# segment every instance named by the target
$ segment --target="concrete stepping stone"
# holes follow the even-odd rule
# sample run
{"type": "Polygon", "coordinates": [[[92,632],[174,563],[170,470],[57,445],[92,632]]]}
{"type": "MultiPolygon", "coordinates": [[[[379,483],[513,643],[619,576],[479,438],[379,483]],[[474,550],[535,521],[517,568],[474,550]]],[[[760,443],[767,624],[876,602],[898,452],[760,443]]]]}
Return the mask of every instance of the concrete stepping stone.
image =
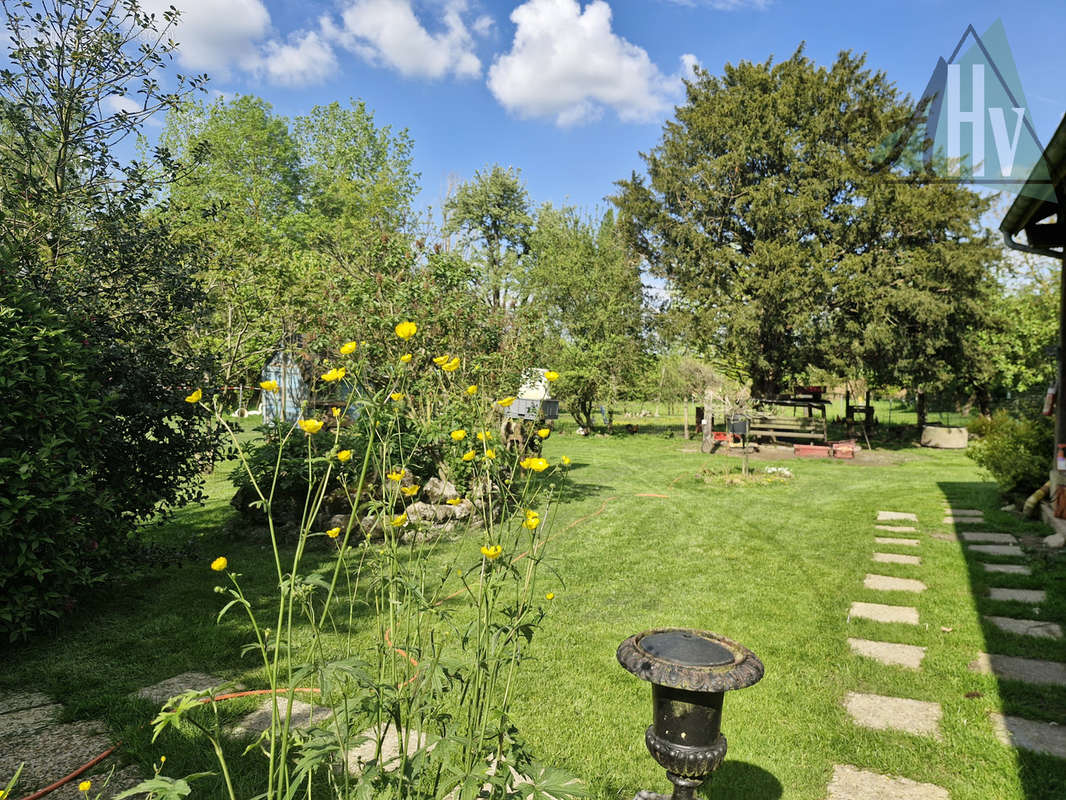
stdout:
{"type": "Polygon", "coordinates": [[[1066,686],[1066,664],[1059,662],[1041,660],[994,654],[979,653],[977,659],[969,665],[970,670],[986,674],[993,674],[998,678],[1040,685],[1049,685],[1066,686]]]}
{"type": "Polygon", "coordinates": [[[945,514],[949,516],[954,516],[958,517],[963,516],[983,516],[983,511],[978,509],[968,509],[947,507],[945,510],[945,514]]]}
{"type": "Polygon", "coordinates": [[[886,665],[902,666],[913,669],[919,669],[926,652],[926,647],[853,638],[848,638],[848,643],[853,653],[874,659],[886,665]]]}
{"type": "Polygon", "coordinates": [[[929,534],[930,537],[941,541],[952,542],[958,542],[959,540],[955,534],[951,533],[934,532],[929,534]]]}
{"type": "Polygon", "coordinates": [[[979,542],[999,544],[1012,544],[1016,545],[1018,541],[1016,537],[1010,534],[1005,533],[987,532],[961,532],[960,537],[967,542],[979,542]]]}
{"type": "Polygon", "coordinates": [[[917,556],[901,554],[885,553],[874,552],[872,560],[876,562],[901,564],[917,566],[921,564],[921,558],[917,556]]]}
{"type": "Polygon", "coordinates": [[[988,555],[1023,557],[1025,553],[1016,545],[984,544],[969,544],[966,549],[975,553],[980,553],[988,555]]]}
{"type": "Polygon", "coordinates": [[[880,622],[892,623],[896,622],[905,624],[916,625],[920,622],[917,609],[913,607],[888,605],[875,603],[853,602],[849,611],[849,619],[855,617],[880,622]]]}
{"type": "Polygon", "coordinates": [[[892,777],[873,772],[862,770],[850,765],[835,765],[826,800],[950,800],[950,795],[946,790],[933,784],[921,783],[903,777],[892,777]]]}
{"type": "MultiPolygon", "coordinates": [[[[274,699],[267,695],[262,704],[254,711],[245,716],[231,731],[237,736],[249,734],[257,736],[270,728],[272,720],[272,703],[274,699]]],[[[323,707],[317,707],[295,698],[292,702],[290,728],[303,729],[310,727],[313,723],[325,720],[330,714],[329,710],[323,707]]],[[[288,706],[288,698],[280,694],[277,698],[279,715],[283,720],[288,706]]]]}
{"type": "Polygon", "coordinates": [[[943,712],[939,703],[878,695],[849,692],[845,697],[844,706],[855,723],[863,727],[878,730],[896,730],[920,736],[929,736],[940,740],[939,723],[943,712]]]}
{"type": "Polygon", "coordinates": [[[136,692],[136,696],[147,700],[157,705],[161,706],[170,698],[191,690],[200,691],[224,685],[225,681],[219,677],[206,673],[191,671],[177,675],[141,689],[136,692]]]}
{"type": "Polygon", "coordinates": [[[904,521],[909,521],[917,523],[918,521],[916,514],[912,513],[889,511],[877,511],[877,522],[904,521]]]}
{"type": "Polygon", "coordinates": [[[1032,574],[1031,568],[1027,566],[1010,564],[1003,564],[983,563],[982,561],[981,565],[986,572],[1024,575],[1028,576],[1032,574]]]}
{"type": "Polygon", "coordinates": [[[1009,633],[1039,638],[1062,639],[1062,628],[1055,623],[1045,621],[1018,619],[995,616],[985,616],[984,618],[1003,631],[1009,633]]]}
{"type": "Polygon", "coordinates": [[[942,524],[947,525],[951,525],[984,524],[984,517],[968,516],[964,516],[960,517],[956,516],[947,516],[942,519],[942,524]]]}
{"type": "Polygon", "coordinates": [[[51,700],[47,695],[36,692],[0,692],[0,714],[5,714],[14,711],[20,711],[53,704],[51,700]]]}
{"type": "Polygon", "coordinates": [[[879,544],[883,544],[910,547],[918,547],[920,543],[918,539],[886,537],[875,537],[875,543],[879,544]]]}
{"type": "Polygon", "coordinates": [[[988,591],[988,598],[995,600],[1009,601],[1030,604],[1038,604],[1046,601],[1046,591],[1042,590],[1020,589],[992,587],[988,591]]]}
{"type": "Polygon", "coordinates": [[[917,532],[917,528],[911,526],[879,525],[874,525],[875,529],[889,532],[904,533],[913,533],[917,532]]]}
{"type": "Polygon", "coordinates": [[[1004,745],[1033,752],[1042,753],[1066,759],[1066,727],[1051,723],[1028,720],[1023,718],[992,713],[990,717],[997,737],[1004,745]]]}
{"type": "MultiPolygon", "coordinates": [[[[368,729],[360,735],[366,739],[358,747],[348,750],[345,754],[345,760],[350,773],[356,775],[361,774],[367,764],[374,760],[377,750],[378,735],[374,729],[368,729]]],[[[380,763],[386,771],[395,770],[400,754],[400,737],[394,725],[390,726],[381,741],[380,763]]],[[[404,750],[409,756],[426,747],[427,735],[419,730],[408,730],[404,750]]],[[[435,746],[434,742],[427,747],[431,751],[435,746]]]]}
{"type": "Polygon", "coordinates": [[[866,574],[864,582],[864,587],[871,590],[888,591],[903,591],[917,593],[924,591],[928,587],[922,582],[917,580],[873,574],[866,574]]]}

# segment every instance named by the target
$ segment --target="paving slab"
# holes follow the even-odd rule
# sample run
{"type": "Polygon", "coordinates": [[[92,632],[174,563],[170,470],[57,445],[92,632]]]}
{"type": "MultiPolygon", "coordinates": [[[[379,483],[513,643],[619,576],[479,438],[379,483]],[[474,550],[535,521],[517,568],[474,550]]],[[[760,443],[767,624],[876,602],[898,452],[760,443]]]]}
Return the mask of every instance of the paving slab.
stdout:
{"type": "Polygon", "coordinates": [[[1046,601],[1046,591],[1040,590],[1005,588],[993,587],[988,590],[988,597],[993,600],[1010,601],[1029,604],[1038,604],[1046,601]]]}
{"type": "Polygon", "coordinates": [[[873,603],[853,602],[849,611],[849,618],[853,617],[866,619],[881,622],[896,622],[914,625],[919,624],[919,617],[917,609],[913,607],[889,605],[873,603]]]}
{"type": "MultiPolygon", "coordinates": [[[[377,743],[379,736],[374,729],[368,729],[360,735],[365,741],[345,753],[345,760],[350,773],[359,775],[369,763],[374,760],[377,750],[377,743]]],[[[390,726],[381,739],[380,763],[385,770],[395,769],[400,755],[400,738],[395,726],[390,726]]],[[[405,752],[410,755],[426,747],[427,735],[419,730],[408,730],[405,742],[405,752]]],[[[432,750],[436,743],[429,745],[428,749],[432,750]]]]}
{"type": "Polygon", "coordinates": [[[960,537],[967,542],[978,542],[1000,544],[1012,544],[1016,545],[1018,541],[1016,537],[1010,534],[993,532],[961,532],[960,537]]]}
{"type": "Polygon", "coordinates": [[[1051,723],[1028,720],[1023,718],[992,713],[990,716],[996,736],[1005,745],[1034,752],[1047,754],[1066,759],[1066,727],[1051,723]]]}
{"type": "Polygon", "coordinates": [[[1062,639],[1062,628],[1055,623],[1045,621],[1018,619],[995,616],[985,616],[984,618],[1005,632],[1038,638],[1062,639]]]}
{"type": "Polygon", "coordinates": [[[875,537],[875,543],[880,544],[892,545],[910,547],[919,547],[920,541],[916,539],[902,538],[886,537],[875,537]]]}
{"type": "Polygon", "coordinates": [[[991,555],[1005,556],[1024,557],[1024,552],[1016,545],[984,544],[968,544],[967,548],[970,552],[991,555]]]}
{"type": "Polygon", "coordinates": [[[883,563],[891,563],[917,566],[921,564],[921,558],[917,556],[901,554],[885,553],[875,552],[872,557],[872,561],[883,563]]]}
{"type": "Polygon", "coordinates": [[[979,509],[969,509],[949,507],[945,509],[945,514],[952,516],[983,516],[983,511],[979,509]]]}
{"type": "MultiPolygon", "coordinates": [[[[271,725],[273,713],[272,709],[273,697],[267,696],[258,708],[244,717],[232,730],[234,735],[258,735],[269,729],[271,725]]],[[[292,703],[290,722],[290,728],[306,729],[316,722],[320,722],[326,719],[330,714],[329,710],[323,707],[317,707],[303,701],[294,699],[292,703]]],[[[279,714],[283,719],[288,705],[288,699],[284,696],[277,696],[279,714]]]]}
{"type": "Polygon", "coordinates": [[[877,522],[902,521],[909,521],[917,523],[918,521],[916,514],[906,512],[884,511],[877,511],[877,522]]]}
{"type": "Polygon", "coordinates": [[[845,697],[844,706],[856,724],[867,728],[879,730],[897,730],[917,735],[940,739],[939,724],[942,714],[941,707],[939,703],[887,696],[849,692],[845,697]]]}
{"type": "Polygon", "coordinates": [[[972,671],[988,674],[993,674],[998,678],[1040,685],[1049,685],[1066,686],[1066,663],[1024,658],[995,654],[979,653],[977,659],[968,666],[972,671]]]}
{"type": "Polygon", "coordinates": [[[900,533],[913,533],[917,532],[917,528],[910,526],[884,525],[879,524],[874,526],[877,530],[900,533]]]}
{"type": "Polygon", "coordinates": [[[0,692],[0,715],[13,711],[19,711],[52,704],[52,700],[46,695],[36,692],[0,692]]]}
{"type": "Polygon", "coordinates": [[[926,652],[926,648],[917,646],[852,638],[847,639],[853,653],[874,659],[884,664],[889,665],[901,666],[913,669],[919,669],[926,652]]]}
{"type": "Polygon", "coordinates": [[[917,580],[873,574],[866,574],[864,582],[864,587],[871,590],[888,591],[903,591],[917,593],[923,592],[928,587],[922,582],[917,580]]]}
{"type": "Polygon", "coordinates": [[[1024,575],[1028,576],[1032,574],[1031,568],[1027,566],[1010,564],[1003,564],[983,563],[982,561],[981,565],[986,572],[1024,575]]]}
{"type": "Polygon", "coordinates": [[[177,675],[141,689],[136,692],[136,696],[140,697],[160,706],[172,697],[176,696],[191,690],[202,691],[208,689],[222,686],[226,683],[222,678],[203,672],[190,671],[177,675]]]}
{"type": "Polygon", "coordinates": [[[826,800],[951,800],[947,790],[933,784],[921,783],[902,777],[892,777],[864,770],[848,765],[835,765],[826,800]]]}
{"type": "Polygon", "coordinates": [[[958,542],[959,540],[955,534],[951,533],[934,532],[929,534],[930,537],[941,541],[952,542],[958,542]]]}
{"type": "Polygon", "coordinates": [[[942,519],[942,524],[947,525],[963,525],[984,524],[984,518],[975,516],[947,516],[942,519]]]}

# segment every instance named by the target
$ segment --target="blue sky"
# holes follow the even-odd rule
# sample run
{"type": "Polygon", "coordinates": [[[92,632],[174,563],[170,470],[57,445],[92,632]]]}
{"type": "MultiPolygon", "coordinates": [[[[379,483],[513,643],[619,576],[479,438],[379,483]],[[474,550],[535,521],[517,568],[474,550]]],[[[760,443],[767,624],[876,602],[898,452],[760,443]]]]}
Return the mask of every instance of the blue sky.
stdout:
{"type": "Polygon", "coordinates": [[[868,66],[883,71],[905,92],[920,96],[939,57],[948,57],[969,23],[981,34],[997,19],[1002,19],[1037,134],[1045,144],[1066,110],[1066,73],[1061,38],[1066,26],[1066,2],[1033,1],[853,0],[527,0],[520,2],[481,0],[141,0],[147,8],[177,5],[185,19],[174,36],[181,44],[179,67],[209,73],[213,92],[258,94],[288,117],[306,112],[315,104],[361,98],[375,111],[377,123],[407,129],[415,142],[415,165],[422,178],[418,207],[438,207],[450,184],[471,178],[475,170],[496,163],[520,168],[533,202],[569,203],[588,209],[602,207],[615,181],[643,168],[638,153],[653,148],[681,93],[680,79],[694,62],[718,75],[726,62],[788,58],[803,40],[810,59],[829,65],[842,48],[868,54],[868,66]]]}

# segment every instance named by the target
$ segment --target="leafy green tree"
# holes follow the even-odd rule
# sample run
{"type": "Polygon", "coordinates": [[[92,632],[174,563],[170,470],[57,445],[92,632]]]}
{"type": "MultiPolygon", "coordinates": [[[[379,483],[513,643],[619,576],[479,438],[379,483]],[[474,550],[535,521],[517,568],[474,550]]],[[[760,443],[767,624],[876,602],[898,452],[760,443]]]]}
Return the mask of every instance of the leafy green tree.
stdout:
{"type": "Polygon", "coordinates": [[[32,571],[39,592],[26,594],[10,570],[4,577],[0,597],[20,596],[25,603],[14,613],[0,613],[0,625],[13,636],[25,635],[73,598],[79,588],[103,577],[138,522],[200,497],[200,472],[214,452],[215,436],[194,420],[182,386],[200,383],[211,365],[188,346],[187,331],[202,299],[190,253],[173,240],[169,226],[153,210],[162,184],[175,176],[175,166],[162,151],[143,161],[121,164],[112,153],[117,143],[134,134],[151,113],[179,104],[183,93],[200,85],[202,79],[178,80],[178,92],[163,93],[157,76],[172,46],[165,32],[177,17],[170,11],[159,24],[133,2],[3,3],[10,43],[6,68],[0,71],[0,246],[5,290],[0,312],[12,325],[2,344],[11,366],[9,392],[20,396],[0,409],[0,427],[20,433],[0,456],[3,472],[23,464],[0,483],[0,539],[36,554],[14,568],[32,571]],[[137,108],[108,112],[126,95],[137,96],[137,108]],[[73,417],[48,423],[50,414],[73,417]]]}
{"type": "Polygon", "coordinates": [[[594,410],[601,403],[608,408],[634,391],[641,381],[645,364],[643,348],[644,319],[643,290],[638,261],[628,254],[611,211],[597,223],[584,219],[572,208],[556,209],[546,204],[538,213],[536,227],[530,238],[532,262],[529,274],[529,292],[546,332],[543,360],[563,375],[553,389],[582,427],[595,427],[594,410]]]}
{"type": "Polygon", "coordinates": [[[661,142],[645,158],[648,174],[621,181],[615,200],[628,243],[677,296],[675,306],[689,315],[688,337],[710,357],[744,367],[756,395],[771,396],[804,377],[811,366],[841,374],[866,373],[876,381],[923,389],[950,383],[952,361],[962,352],[987,289],[992,250],[978,222],[984,201],[960,186],[934,183],[915,175],[864,170],[862,160],[912,117],[913,108],[884,75],[864,69],[864,58],[843,52],[831,68],[815,66],[799,49],[788,61],[727,65],[721,78],[703,72],[686,84],[687,100],[665,126],[661,142]]]}
{"type": "Polygon", "coordinates": [[[484,266],[484,273],[479,282],[478,289],[486,303],[493,307],[513,307],[526,299],[526,280],[523,275],[523,258],[529,250],[529,238],[534,226],[528,195],[521,182],[519,170],[494,165],[491,170],[475,172],[474,179],[460,186],[445,204],[445,234],[461,234],[464,245],[479,245],[478,257],[484,266]]]}

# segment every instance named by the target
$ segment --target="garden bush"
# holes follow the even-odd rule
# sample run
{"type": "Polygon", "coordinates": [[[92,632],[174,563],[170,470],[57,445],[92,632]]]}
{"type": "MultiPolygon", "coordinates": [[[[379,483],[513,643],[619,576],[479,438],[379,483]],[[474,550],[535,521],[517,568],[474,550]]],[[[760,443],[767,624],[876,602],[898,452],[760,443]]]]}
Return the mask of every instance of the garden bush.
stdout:
{"type": "Polygon", "coordinates": [[[1025,496],[1036,490],[1047,480],[1054,442],[1054,420],[1045,417],[1015,418],[1004,410],[999,410],[990,417],[982,416],[972,421],[968,429],[979,437],[968,449],[968,455],[993,477],[1004,495],[1010,497],[1025,496]]]}

